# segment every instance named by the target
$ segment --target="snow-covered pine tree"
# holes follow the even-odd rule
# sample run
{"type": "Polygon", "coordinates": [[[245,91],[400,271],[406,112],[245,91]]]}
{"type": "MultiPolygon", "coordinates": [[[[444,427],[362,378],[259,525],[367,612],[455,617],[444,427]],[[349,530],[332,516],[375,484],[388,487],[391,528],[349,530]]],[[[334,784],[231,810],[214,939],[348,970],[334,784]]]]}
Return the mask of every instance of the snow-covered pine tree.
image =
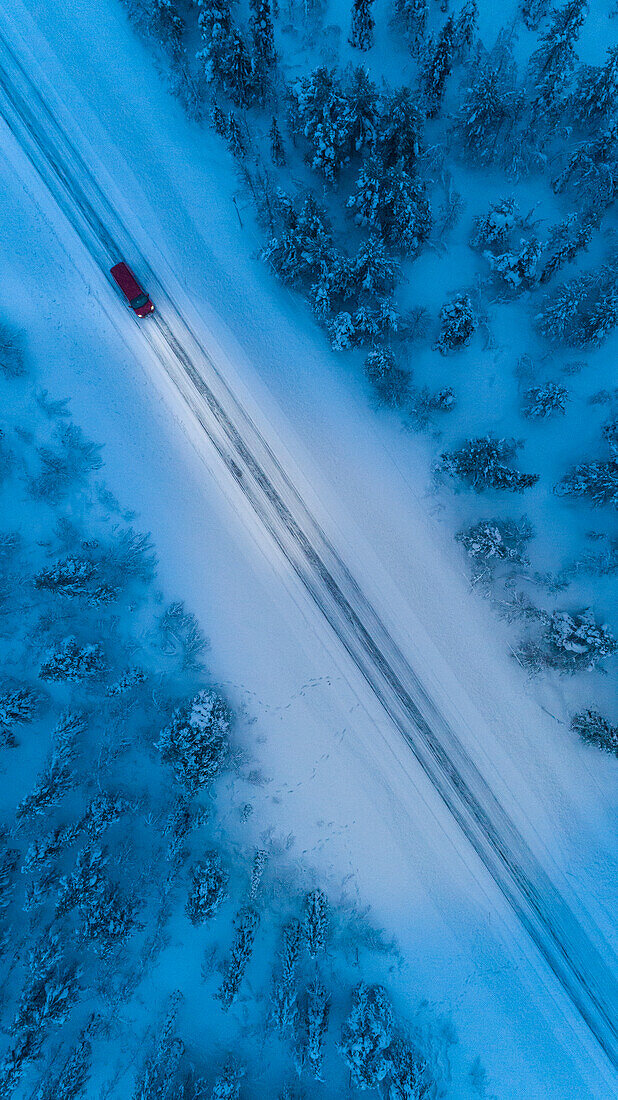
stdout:
{"type": "Polygon", "coordinates": [[[384,344],[371,349],[365,361],[365,374],[375,390],[380,400],[389,407],[393,408],[402,407],[410,396],[410,381],[408,373],[398,366],[392,349],[384,344]]]}
{"type": "Polygon", "coordinates": [[[490,205],[488,213],[475,218],[473,224],[473,231],[470,242],[472,247],[484,252],[488,249],[497,253],[503,252],[508,248],[513,232],[521,223],[521,219],[516,201],[513,197],[508,197],[490,205]]]}
{"type": "Polygon", "coordinates": [[[499,563],[514,565],[528,565],[527,545],[533,534],[532,527],[525,516],[519,520],[499,519],[481,520],[456,535],[456,539],[461,543],[471,560],[473,576],[477,578],[484,572],[492,572],[499,563]]]}
{"type": "Polygon", "coordinates": [[[363,304],[351,314],[346,311],[339,312],[327,325],[333,349],[338,351],[350,348],[364,346],[369,343],[374,344],[380,339],[389,339],[398,329],[398,315],[389,298],[385,298],[374,307],[363,304]]]}
{"type": "Polygon", "coordinates": [[[490,264],[493,273],[500,278],[513,290],[521,291],[534,286],[537,280],[537,266],[543,251],[543,245],[537,238],[533,237],[529,239],[522,238],[519,242],[520,246],[518,251],[511,250],[507,252],[498,254],[491,252],[485,254],[490,264]]]}
{"type": "Polygon", "coordinates": [[[281,950],[279,956],[279,972],[273,984],[271,1016],[277,1030],[282,1033],[294,1027],[297,1014],[296,972],[303,938],[303,931],[300,922],[295,918],[283,927],[281,950]]]}
{"type": "Polygon", "coordinates": [[[253,950],[253,945],[260,919],[258,910],[253,906],[245,906],[239,913],[235,922],[236,928],[228,962],[225,971],[223,980],[217,994],[226,1010],[230,1007],[237,997],[245,970],[253,950]]]}
{"type": "Polygon", "coordinates": [[[596,624],[592,608],[587,608],[578,612],[555,611],[550,615],[542,614],[543,632],[539,642],[532,641],[524,643],[519,652],[519,657],[523,664],[535,671],[549,668],[561,673],[572,674],[579,672],[590,672],[604,659],[614,654],[618,648],[618,644],[608,626],[596,624]]]}
{"type": "Polygon", "coordinates": [[[41,679],[54,682],[79,682],[89,679],[101,678],[106,669],[106,664],[100,643],[93,643],[80,646],[75,637],[71,636],[64,639],[58,648],[48,653],[40,667],[39,674],[41,679]]]}
{"type": "Polygon", "coordinates": [[[453,351],[460,350],[468,344],[477,327],[477,322],[471,298],[468,294],[462,293],[456,295],[451,301],[443,306],[440,311],[441,329],[435,348],[443,355],[453,351]]]}
{"type": "Polygon", "coordinates": [[[368,986],[361,982],[354,990],[351,1011],[343,1025],[339,1050],[349,1070],[353,1087],[362,1090],[378,1088],[388,1075],[390,1064],[388,1049],[393,1038],[394,1020],[392,1008],[385,989],[378,985],[368,986]]]}
{"type": "Polygon", "coordinates": [[[161,732],[156,745],[163,761],[172,765],[177,779],[189,792],[194,793],[210,784],[224,767],[229,757],[229,744],[228,735],[231,723],[231,713],[226,701],[212,689],[206,689],[201,691],[188,702],[175,710],[169,723],[161,732]]]}
{"type": "Polygon", "coordinates": [[[618,105],[618,44],[608,47],[607,60],[603,66],[584,65],[579,73],[576,88],[571,101],[571,108],[575,117],[580,123],[597,126],[612,118],[618,105]]]}
{"type": "Polygon", "coordinates": [[[190,873],[190,885],[186,908],[187,914],[194,925],[201,924],[215,915],[227,896],[227,884],[230,876],[223,867],[219,854],[214,851],[206,853],[203,859],[192,866],[190,873]]]}
{"type": "Polygon", "coordinates": [[[428,15],[428,0],[395,0],[395,6],[396,16],[404,28],[411,52],[413,57],[419,57],[424,47],[427,35],[428,15]]]}
{"type": "Polygon", "coordinates": [[[357,224],[369,227],[378,231],[386,244],[407,255],[415,255],[427,239],[431,228],[431,211],[424,185],[419,179],[398,166],[385,169],[379,158],[370,156],[362,165],[357,179],[355,192],[348,200],[347,206],[354,212],[354,218],[357,224]]]}
{"type": "Polygon", "coordinates": [[[280,167],[284,166],[286,162],[285,153],[282,136],[278,126],[276,117],[273,115],[271,127],[269,133],[271,160],[276,167],[280,167]]]}
{"type": "Polygon", "coordinates": [[[295,286],[324,277],[324,269],[331,269],[336,262],[336,258],[331,229],[324,211],[319,207],[313,195],[309,193],[298,212],[286,197],[282,203],[280,197],[283,228],[279,236],[272,239],[263,251],[262,256],[272,267],[283,283],[295,286]]]}
{"type": "Polygon", "coordinates": [[[420,86],[425,102],[427,115],[431,118],[438,114],[444,96],[447,79],[451,72],[454,60],[454,16],[450,15],[446,20],[439,34],[435,43],[429,42],[427,47],[426,56],[420,75],[420,86]]]}
{"type": "Polygon", "coordinates": [[[34,500],[46,500],[51,504],[59,503],[74,486],[84,484],[91,472],[100,469],[102,462],[100,447],[85,437],[80,428],[72,423],[59,425],[54,432],[54,447],[44,446],[37,448],[37,453],[41,463],[41,469],[38,475],[28,480],[28,489],[34,500]]]}
{"type": "Polygon", "coordinates": [[[351,31],[349,39],[350,45],[362,51],[368,51],[373,45],[373,38],[375,23],[371,10],[374,0],[353,0],[352,9],[351,31]]]}
{"type": "Polygon", "coordinates": [[[254,62],[257,70],[263,73],[269,72],[275,64],[277,57],[274,42],[274,30],[270,0],[249,0],[252,13],[250,21],[254,45],[254,62]]]}
{"type": "Polygon", "coordinates": [[[45,815],[54,804],[75,785],[77,781],[73,767],[77,749],[77,738],[86,730],[86,722],[83,714],[67,711],[60,716],[52,735],[52,746],[48,760],[32,792],[21,801],[17,809],[16,814],[18,820],[27,820],[39,815],[45,815]]]}
{"type": "Polygon", "coordinates": [[[244,136],[237,116],[234,111],[230,111],[228,115],[226,128],[228,145],[233,156],[238,159],[243,159],[246,155],[247,150],[244,136]]]}
{"type": "Polygon", "coordinates": [[[478,9],[477,0],[465,0],[455,20],[453,30],[453,54],[456,59],[462,61],[467,58],[472,48],[478,27],[478,9]]]}
{"type": "Polygon", "coordinates": [[[618,326],[618,296],[617,269],[611,261],[597,269],[567,280],[548,295],[536,320],[540,330],[544,335],[556,341],[561,341],[572,347],[598,347],[603,343],[611,331],[618,326]]]}
{"type": "Polygon", "coordinates": [[[185,25],[175,0],[123,0],[128,10],[129,17],[141,34],[154,38],[158,45],[173,56],[178,56],[182,49],[182,37],[185,25]]]}
{"type": "Polygon", "coordinates": [[[227,137],[227,120],[225,115],[216,101],[212,103],[210,111],[210,119],[215,132],[222,137],[227,137]]]}
{"type": "Polygon", "coordinates": [[[381,126],[377,89],[364,67],[356,66],[352,70],[345,87],[346,130],[350,157],[365,150],[373,151],[377,137],[377,133],[381,126]]]}
{"type": "Polygon", "coordinates": [[[414,171],[422,151],[423,116],[415,101],[411,89],[405,85],[401,88],[385,96],[382,102],[382,108],[377,137],[377,151],[386,168],[399,167],[410,173],[414,171]]]}
{"type": "Polygon", "coordinates": [[[329,922],[329,908],[326,896],[321,890],[316,889],[306,894],[304,905],[304,918],[303,925],[307,950],[312,958],[316,958],[318,954],[324,950],[329,922]]]}
{"type": "Polygon", "coordinates": [[[309,142],[310,150],[307,158],[313,169],[318,172],[329,182],[333,181],[350,155],[350,139],[346,97],[339,78],[325,67],[318,67],[314,72],[294,83],[288,91],[289,113],[289,122],[292,133],[309,142]]]}
{"type": "Polygon", "coordinates": [[[308,1069],[316,1080],[322,1080],[321,1076],[324,1053],[324,1042],[328,1026],[330,1006],[330,998],[326,988],[317,974],[306,990],[303,1000],[302,1023],[302,1033],[296,1056],[297,1063],[300,1071],[308,1069]]]}
{"type": "Polygon", "coordinates": [[[35,1095],[33,1100],[77,1100],[85,1095],[89,1079],[92,1059],[92,1045],[86,1033],[82,1032],[77,1044],[73,1047],[64,1061],[59,1071],[46,1070],[45,1075],[35,1095]]]}
{"type": "MultiPolygon", "coordinates": [[[[5,378],[12,379],[22,377],[26,373],[23,343],[20,335],[4,324],[0,323],[0,370],[5,378]]],[[[47,390],[39,392],[37,400],[40,405],[47,395],[47,390]]]]}
{"type": "Polygon", "coordinates": [[[67,960],[59,932],[48,929],[40,937],[28,953],[25,978],[21,991],[17,1010],[11,1029],[11,1043],[0,1066],[0,1095],[8,1097],[13,1094],[28,1064],[38,1057],[49,1029],[55,1025],[59,1027],[65,1023],[80,993],[80,989],[76,964],[67,960]]]}
{"type": "Polygon", "coordinates": [[[122,893],[119,885],[111,880],[106,871],[110,858],[108,850],[95,843],[86,845],[78,854],[74,871],[62,880],[56,914],[62,915],[75,908],[78,915],[78,936],[91,946],[97,955],[105,957],[111,950],[124,942],[134,928],[135,922],[134,915],[135,903],[126,892],[122,893]]]}
{"type": "Polygon", "coordinates": [[[522,96],[517,87],[517,68],[513,56],[513,32],[502,29],[492,50],[488,52],[481,43],[477,44],[472,64],[468,68],[458,110],[456,123],[463,156],[472,163],[479,164],[507,163],[511,160],[510,151],[512,130],[522,107],[522,96]]]}
{"type": "Polygon", "coordinates": [[[552,187],[557,194],[570,189],[577,194],[579,207],[589,215],[598,219],[604,210],[611,206],[618,195],[618,119],[614,119],[598,136],[577,146],[568,159],[562,170],[552,181],[552,187]]]}
{"type": "Polygon", "coordinates": [[[532,104],[533,115],[537,121],[543,122],[553,117],[573,71],[576,60],[575,45],[588,11],[588,0],[568,0],[565,4],[553,11],[549,27],[542,35],[538,48],[531,56],[529,64],[529,76],[536,89],[532,104]]]}
{"type": "Polygon", "coordinates": [[[575,258],[579,251],[587,249],[597,222],[591,218],[583,219],[579,213],[573,212],[564,220],[551,228],[547,248],[549,255],[543,267],[539,280],[541,284],[548,282],[555,272],[575,258]]]}
{"type": "Polygon", "coordinates": [[[428,1100],[434,1093],[435,1084],[431,1078],[427,1059],[412,1044],[401,1037],[396,1036],[388,1049],[389,1069],[388,1100],[428,1100]]]}
{"type": "Polygon", "coordinates": [[[594,506],[609,506],[618,509],[618,458],[612,457],[607,460],[601,460],[578,464],[572,468],[556,487],[558,495],[574,496],[589,499],[594,506]]]}
{"type": "Polygon", "coordinates": [[[494,489],[512,492],[520,492],[538,482],[538,475],[523,474],[510,465],[522,443],[513,439],[499,439],[490,435],[466,441],[459,449],[441,454],[441,469],[453,477],[458,478],[477,492],[494,489]]]}
{"type": "Polygon", "coordinates": [[[15,746],[17,742],[15,732],[15,726],[26,724],[33,721],[40,707],[41,701],[41,694],[28,685],[6,681],[0,684],[0,741],[7,745],[15,746]]]}
{"type": "Polygon", "coordinates": [[[225,87],[229,51],[232,31],[231,5],[229,0],[198,0],[198,24],[204,48],[197,53],[196,58],[204,79],[209,83],[213,83],[217,86],[225,87]]]}
{"type": "Polygon", "coordinates": [[[242,35],[238,29],[234,28],[230,34],[224,72],[226,86],[231,98],[237,106],[245,108],[250,105],[253,100],[255,86],[254,71],[250,55],[242,35]]]}
{"type": "Polygon", "coordinates": [[[380,298],[393,292],[400,265],[386,252],[384,241],[379,237],[373,235],[361,244],[355,257],[348,262],[346,271],[347,295],[354,294],[359,300],[366,295],[372,298],[380,298]]]}

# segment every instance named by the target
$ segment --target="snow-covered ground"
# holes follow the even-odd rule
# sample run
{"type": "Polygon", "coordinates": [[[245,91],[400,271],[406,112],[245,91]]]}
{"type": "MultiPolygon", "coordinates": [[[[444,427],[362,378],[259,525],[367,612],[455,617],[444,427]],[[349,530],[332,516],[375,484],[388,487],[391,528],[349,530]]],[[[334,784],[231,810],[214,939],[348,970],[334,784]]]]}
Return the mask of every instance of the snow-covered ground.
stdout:
{"type": "MultiPolygon", "coordinates": [[[[334,886],[350,874],[345,889],[371,905],[377,921],[398,935],[407,965],[399,980],[403,996],[424,996],[450,1010],[469,1058],[478,1051],[488,1068],[491,1087],[499,1096],[611,1096],[609,1081],[595,1076],[594,1060],[573,1047],[552,994],[544,989],[525,940],[462,845],[455,829],[387,734],[383,717],[365,695],[303,597],[259,536],[248,539],[245,513],[215,463],[206,468],[152,385],[150,366],[119,304],[10,141],[3,145],[3,312],[30,333],[31,352],[54,364],[54,389],[71,396],[76,417],[93,437],[106,440],[107,478],[122,500],[136,504],[156,539],[166,589],[180,593],[201,616],[213,641],[216,674],[258,719],[251,748],[267,778],[256,817],[261,827],[296,838],[292,853],[329,872],[334,886]]],[[[39,31],[13,0],[7,8],[62,103],[62,113],[153,267],[180,280],[189,309],[227,364],[234,390],[255,408],[339,545],[451,718],[457,719],[500,790],[547,847],[608,940],[612,937],[615,885],[612,845],[614,769],[575,742],[563,726],[567,709],[561,694],[546,689],[544,715],[517,668],[504,655],[506,644],[484,606],[469,591],[458,556],[431,515],[432,500],[424,495],[423,453],[415,441],[367,410],[364,397],[349,380],[336,376],[320,335],[289,294],[273,291],[237,222],[218,145],[188,125],[162,91],[151,65],[117,10],[104,2],[43,11],[30,7],[39,31]]]]}

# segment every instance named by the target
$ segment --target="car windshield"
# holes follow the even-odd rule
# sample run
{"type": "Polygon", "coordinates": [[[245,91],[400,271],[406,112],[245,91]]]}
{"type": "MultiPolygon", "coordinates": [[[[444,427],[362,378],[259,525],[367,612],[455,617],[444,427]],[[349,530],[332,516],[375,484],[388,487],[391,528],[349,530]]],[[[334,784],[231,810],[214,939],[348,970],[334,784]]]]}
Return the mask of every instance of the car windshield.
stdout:
{"type": "Polygon", "coordinates": [[[130,300],[130,304],[133,309],[137,309],[143,307],[148,301],[148,295],[145,293],[141,293],[140,295],[130,300]]]}

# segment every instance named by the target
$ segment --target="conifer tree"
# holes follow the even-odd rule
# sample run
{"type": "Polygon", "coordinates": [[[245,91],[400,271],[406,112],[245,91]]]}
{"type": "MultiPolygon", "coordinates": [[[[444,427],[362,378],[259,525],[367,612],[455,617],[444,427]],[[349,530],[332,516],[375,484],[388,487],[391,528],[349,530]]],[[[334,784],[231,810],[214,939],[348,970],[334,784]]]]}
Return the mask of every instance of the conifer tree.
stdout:
{"type": "Polygon", "coordinates": [[[449,16],[441,30],[435,46],[429,45],[427,52],[427,57],[421,73],[420,81],[427,108],[428,117],[435,117],[438,113],[444,96],[446,81],[452,69],[454,58],[454,16],[449,16]]]}
{"type": "Polygon", "coordinates": [[[350,156],[356,154],[365,149],[374,150],[380,124],[377,89],[363,66],[357,66],[352,71],[350,79],[345,88],[345,112],[346,134],[350,156]]]}
{"type": "Polygon", "coordinates": [[[349,41],[352,46],[363,51],[369,50],[373,44],[373,35],[375,24],[371,11],[374,0],[353,0],[351,31],[349,41]]]}
{"type": "Polygon", "coordinates": [[[274,165],[278,167],[284,166],[286,161],[283,140],[275,117],[273,115],[271,127],[269,133],[271,158],[274,165]]]}
{"type": "Polygon", "coordinates": [[[377,141],[378,152],[386,167],[399,166],[409,172],[413,170],[421,153],[422,141],[423,118],[409,87],[404,86],[384,98],[377,141]]]}
{"type": "Polygon", "coordinates": [[[540,45],[530,58],[529,73],[536,87],[536,93],[533,103],[533,114],[539,120],[547,117],[548,112],[555,112],[574,68],[576,59],[575,44],[586,17],[588,8],[588,0],[568,0],[565,5],[554,10],[550,24],[547,30],[541,37],[540,45]]]}
{"type": "Polygon", "coordinates": [[[246,145],[236,113],[230,110],[228,117],[227,124],[227,138],[229,147],[234,157],[241,159],[246,155],[246,145]]]}
{"type": "Polygon", "coordinates": [[[455,21],[453,31],[453,46],[455,56],[460,60],[464,60],[468,55],[472,47],[476,30],[478,26],[478,9],[477,0],[465,0],[463,5],[455,21]]]}
{"type": "Polygon", "coordinates": [[[276,62],[276,55],[274,43],[274,29],[272,17],[270,0],[250,0],[252,12],[251,21],[251,26],[254,44],[254,54],[257,70],[270,70],[276,62]]]}
{"type": "Polygon", "coordinates": [[[238,106],[247,107],[252,99],[253,71],[250,57],[243,38],[239,30],[234,30],[231,35],[225,73],[229,92],[231,97],[238,106]]]}
{"type": "Polygon", "coordinates": [[[602,66],[585,65],[579,75],[577,87],[572,99],[573,112],[578,121],[585,124],[601,123],[613,114],[618,106],[618,44],[608,48],[607,62],[602,66]]]}
{"type": "Polygon", "coordinates": [[[396,13],[405,30],[412,55],[418,57],[426,40],[428,17],[428,0],[396,0],[396,13]]]}
{"type": "Polygon", "coordinates": [[[479,43],[458,112],[457,125],[464,156],[473,163],[484,165],[507,159],[505,155],[510,146],[510,136],[520,108],[521,98],[517,90],[517,73],[512,51],[512,35],[502,30],[493,49],[489,52],[479,43]]]}
{"type": "Polygon", "coordinates": [[[525,24],[530,30],[536,30],[546,15],[549,7],[549,0],[522,0],[522,17],[525,24]]]}

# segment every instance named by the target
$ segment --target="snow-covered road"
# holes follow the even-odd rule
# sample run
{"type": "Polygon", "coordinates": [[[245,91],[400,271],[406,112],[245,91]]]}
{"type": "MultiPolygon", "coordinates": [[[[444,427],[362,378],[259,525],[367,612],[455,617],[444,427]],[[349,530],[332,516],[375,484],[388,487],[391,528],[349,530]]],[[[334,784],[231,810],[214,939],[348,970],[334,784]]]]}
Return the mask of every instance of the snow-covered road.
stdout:
{"type": "Polygon", "coordinates": [[[462,831],[613,1066],[618,1068],[617,992],[613,959],[596,947],[486,779],[436,701],[424,687],[389,630],[285,472],[275,452],[234,394],[186,317],[180,298],[156,275],[90,169],[46,103],[8,42],[1,40],[3,117],[103,272],[122,256],[129,258],[156,297],[158,311],[151,323],[140,326],[140,333],[158,367],[161,383],[182,396],[186,414],[198,423],[271,540],[298,577],[412,752],[462,831]]]}

